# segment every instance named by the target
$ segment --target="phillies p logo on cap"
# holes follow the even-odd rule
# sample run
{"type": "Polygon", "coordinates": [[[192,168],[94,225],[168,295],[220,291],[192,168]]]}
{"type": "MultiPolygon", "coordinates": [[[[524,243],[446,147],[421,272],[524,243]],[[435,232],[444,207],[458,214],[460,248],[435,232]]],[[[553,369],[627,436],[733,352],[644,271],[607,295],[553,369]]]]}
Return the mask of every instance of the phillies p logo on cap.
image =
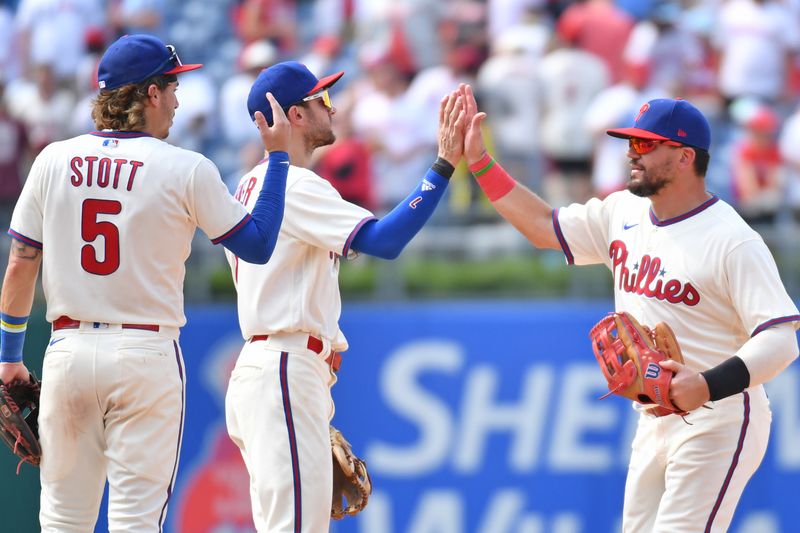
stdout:
{"type": "Polygon", "coordinates": [[[606,130],[608,135],[620,138],[636,138],[667,141],[671,140],[689,146],[708,151],[710,144],[710,126],[704,115],[694,106],[686,100],[678,99],[654,99],[641,106],[635,119],[633,127],[606,130]]]}

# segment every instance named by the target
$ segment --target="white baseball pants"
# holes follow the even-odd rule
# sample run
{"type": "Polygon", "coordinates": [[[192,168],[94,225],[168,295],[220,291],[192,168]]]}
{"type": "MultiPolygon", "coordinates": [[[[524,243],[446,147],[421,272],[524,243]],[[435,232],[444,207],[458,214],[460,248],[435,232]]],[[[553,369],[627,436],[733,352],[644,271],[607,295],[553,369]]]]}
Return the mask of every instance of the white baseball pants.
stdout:
{"type": "Polygon", "coordinates": [[[632,452],[625,490],[623,528],[624,533],[722,533],[727,531],[739,500],[747,483],[760,464],[765,454],[769,437],[771,418],[769,403],[763,387],[757,386],[743,393],[709,404],[712,409],[701,408],[687,415],[686,422],[674,414],[659,418],[642,413],[632,447],[632,452]]]}
{"type": "Polygon", "coordinates": [[[326,533],[329,529],[332,492],[332,461],[328,426],[334,410],[330,389],[336,379],[322,356],[306,348],[308,334],[294,333],[273,335],[266,341],[247,342],[241,352],[231,376],[226,397],[226,420],[229,435],[240,449],[249,473],[251,501],[255,526],[259,533],[326,533]]]}
{"type": "Polygon", "coordinates": [[[184,365],[177,339],[178,329],[162,328],[159,332],[124,329],[119,325],[81,323],[80,328],[54,331],[44,358],[39,422],[42,451],[40,524],[44,533],[91,533],[94,529],[106,479],[109,484],[109,532],[161,532],[178,464],[183,426],[185,383],[184,365]]]}

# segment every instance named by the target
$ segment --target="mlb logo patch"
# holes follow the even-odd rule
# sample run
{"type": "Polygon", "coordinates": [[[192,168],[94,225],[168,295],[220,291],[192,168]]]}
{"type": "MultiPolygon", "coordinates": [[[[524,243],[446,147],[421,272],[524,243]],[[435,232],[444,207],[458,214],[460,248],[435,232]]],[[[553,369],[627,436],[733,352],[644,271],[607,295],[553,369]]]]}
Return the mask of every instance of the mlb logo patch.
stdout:
{"type": "Polygon", "coordinates": [[[118,139],[105,139],[103,142],[103,146],[106,147],[116,148],[117,147],[119,143],[118,139]]]}

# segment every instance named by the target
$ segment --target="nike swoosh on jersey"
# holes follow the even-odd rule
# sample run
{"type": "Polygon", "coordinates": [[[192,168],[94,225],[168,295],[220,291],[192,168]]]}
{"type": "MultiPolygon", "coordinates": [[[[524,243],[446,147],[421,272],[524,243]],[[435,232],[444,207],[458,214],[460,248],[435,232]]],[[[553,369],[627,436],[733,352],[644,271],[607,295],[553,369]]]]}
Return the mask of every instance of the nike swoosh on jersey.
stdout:
{"type": "Polygon", "coordinates": [[[65,339],[64,338],[63,336],[62,338],[54,339],[50,341],[49,345],[51,346],[65,339]]]}
{"type": "Polygon", "coordinates": [[[624,223],[623,226],[623,230],[627,230],[639,225],[638,223],[629,225],[626,223],[624,223]]]}

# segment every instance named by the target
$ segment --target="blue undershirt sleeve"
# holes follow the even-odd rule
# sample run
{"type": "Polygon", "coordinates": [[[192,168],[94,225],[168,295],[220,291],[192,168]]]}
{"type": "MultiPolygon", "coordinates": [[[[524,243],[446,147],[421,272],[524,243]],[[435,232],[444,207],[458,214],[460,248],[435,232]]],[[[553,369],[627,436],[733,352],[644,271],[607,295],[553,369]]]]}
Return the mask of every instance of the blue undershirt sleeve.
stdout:
{"type": "Polygon", "coordinates": [[[448,178],[430,168],[425,177],[411,194],[382,219],[368,221],[359,229],[352,242],[351,249],[385,259],[394,259],[427,222],[444,193],[449,182],[448,178]]]}
{"type": "Polygon", "coordinates": [[[289,166],[289,157],[287,152],[274,151],[269,153],[269,162],[263,185],[249,219],[241,228],[219,242],[243,261],[256,264],[265,264],[271,256],[277,240],[284,212],[286,183],[289,166]]]}

